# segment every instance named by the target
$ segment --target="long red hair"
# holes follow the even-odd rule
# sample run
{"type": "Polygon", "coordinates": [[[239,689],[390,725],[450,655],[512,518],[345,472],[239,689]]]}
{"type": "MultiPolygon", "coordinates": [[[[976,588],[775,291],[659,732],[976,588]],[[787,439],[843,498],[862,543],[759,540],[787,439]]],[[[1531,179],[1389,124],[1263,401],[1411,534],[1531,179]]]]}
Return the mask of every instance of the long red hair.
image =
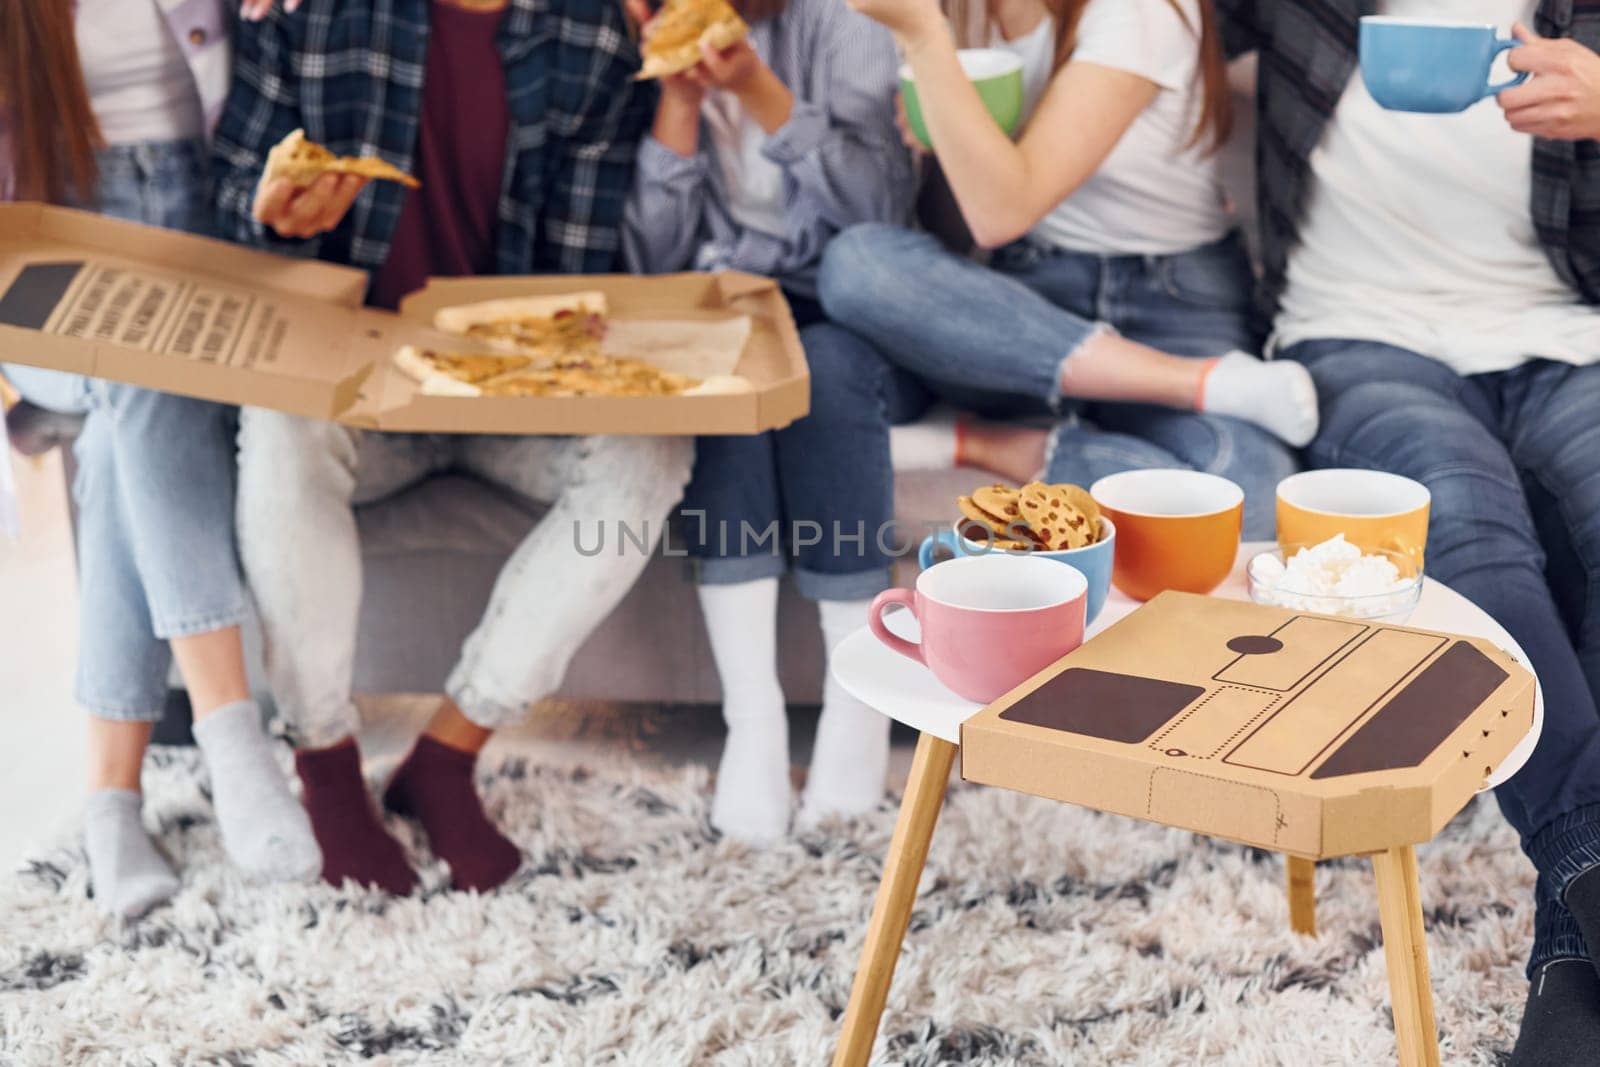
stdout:
{"type": "MultiPolygon", "coordinates": [[[[1197,77],[1200,83],[1202,103],[1190,145],[1204,145],[1208,151],[1216,151],[1227,139],[1233,127],[1232,100],[1217,14],[1212,0],[1198,0],[1199,26],[1189,26],[1196,34],[1200,57],[1197,77]]],[[[946,8],[962,47],[982,47],[988,43],[993,24],[987,0],[947,0],[946,8]]],[[[1057,70],[1069,61],[1075,47],[1078,24],[1090,0],[1038,0],[1054,23],[1056,35],[1054,55],[1057,70]]],[[[1190,22],[1177,0],[1167,0],[1182,20],[1190,22]]]]}
{"type": "Polygon", "coordinates": [[[8,162],[15,176],[15,189],[18,199],[58,202],[71,198],[84,202],[92,200],[97,176],[95,152],[101,140],[78,57],[72,0],[0,0],[0,122],[9,133],[11,158],[8,162]]]}

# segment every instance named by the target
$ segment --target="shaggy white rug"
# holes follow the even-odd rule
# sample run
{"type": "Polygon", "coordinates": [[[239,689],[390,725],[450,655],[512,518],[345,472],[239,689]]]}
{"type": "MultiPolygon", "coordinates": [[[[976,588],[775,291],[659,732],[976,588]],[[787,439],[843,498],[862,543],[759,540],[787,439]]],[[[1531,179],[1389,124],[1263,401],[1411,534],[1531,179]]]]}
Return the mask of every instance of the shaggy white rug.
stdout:
{"type": "MultiPolygon", "coordinates": [[[[514,882],[486,898],[440,890],[445,873],[432,862],[425,894],[402,900],[316,888],[247,887],[227,868],[190,752],[161,752],[148,776],[149,812],[185,877],[175,903],[124,929],[99,919],[86,895],[85,863],[74,845],[38,856],[0,887],[0,1063],[30,1065],[219,1063],[235,1065],[342,1064],[786,1065],[826,1063],[850,984],[894,810],[758,853],[716,839],[707,826],[704,770],[664,770],[623,757],[560,768],[510,760],[485,777],[491,807],[528,857],[514,882]]],[[[1288,932],[1281,862],[1265,853],[995,790],[956,785],[942,818],[877,1049],[877,1062],[900,1064],[1374,1065],[1394,1061],[1385,975],[1369,867],[1354,861],[1322,865],[1318,877],[1322,936],[1308,941],[1288,932]]],[[[1444,1061],[1495,1064],[1512,1044],[1523,995],[1522,964],[1531,936],[1532,873],[1492,803],[1477,803],[1421,854],[1444,1061]]],[[[431,863],[411,826],[395,824],[420,863],[431,863]]]]}

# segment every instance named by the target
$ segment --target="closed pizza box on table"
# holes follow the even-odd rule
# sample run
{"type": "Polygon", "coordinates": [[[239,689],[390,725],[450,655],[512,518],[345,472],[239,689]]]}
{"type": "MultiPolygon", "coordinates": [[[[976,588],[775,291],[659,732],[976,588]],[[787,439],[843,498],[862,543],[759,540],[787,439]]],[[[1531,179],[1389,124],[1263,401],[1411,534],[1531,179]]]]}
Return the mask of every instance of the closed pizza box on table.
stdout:
{"type": "Polygon", "coordinates": [[[1464,805],[1533,726],[1536,680],[1513,657],[1484,640],[1172,592],[1162,594],[962,724],[962,778],[1179,827],[1312,859],[1361,854],[1430,840],[1464,805]]]}
{"type": "Polygon", "coordinates": [[[363,271],[40,204],[0,204],[0,361],[57,369],[227,403],[271,408],[372,429],[430,432],[680,434],[750,434],[785,425],[808,412],[809,376],[797,331],[779,286],[771,280],[732,272],[644,277],[622,275],[434,280],[398,314],[362,306],[369,276],[363,271]],[[619,329],[638,319],[728,339],[730,326],[739,326],[734,372],[749,388],[707,396],[427,397],[391,361],[400,346],[472,351],[476,343],[434,330],[430,313],[440,307],[497,297],[563,294],[583,290],[602,290],[619,329]]]}

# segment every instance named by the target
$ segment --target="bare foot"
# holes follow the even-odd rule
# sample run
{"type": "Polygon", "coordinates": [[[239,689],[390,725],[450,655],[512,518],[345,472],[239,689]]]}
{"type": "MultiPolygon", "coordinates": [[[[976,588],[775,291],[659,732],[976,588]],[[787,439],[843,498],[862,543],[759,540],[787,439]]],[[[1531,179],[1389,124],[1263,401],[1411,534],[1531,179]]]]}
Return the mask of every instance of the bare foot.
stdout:
{"type": "Polygon", "coordinates": [[[962,464],[990,471],[1019,484],[1034,480],[1043,469],[1050,434],[1047,430],[996,423],[973,422],[962,422],[961,459],[962,464]]]}

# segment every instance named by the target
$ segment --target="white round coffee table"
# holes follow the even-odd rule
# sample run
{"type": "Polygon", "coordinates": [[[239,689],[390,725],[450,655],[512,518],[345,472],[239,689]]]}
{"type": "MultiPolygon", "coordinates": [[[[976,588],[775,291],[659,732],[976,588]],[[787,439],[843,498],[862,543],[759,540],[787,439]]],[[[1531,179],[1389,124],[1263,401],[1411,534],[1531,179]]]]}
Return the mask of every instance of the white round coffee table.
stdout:
{"type": "MultiPolygon", "coordinates": [[[[841,642],[831,656],[833,674],[847,691],[891,719],[949,742],[959,744],[961,724],[984,707],[952,694],[922,665],[887,648],[864,627],[841,642]]],[[[1418,607],[1405,625],[1490,640],[1532,670],[1529,658],[1505,630],[1484,611],[1438,581],[1427,579],[1418,607]]],[[[1534,723],[1530,732],[1486,780],[1483,789],[1493,789],[1514,775],[1529,759],[1541,733],[1545,714],[1542,688],[1535,699],[1534,723]]],[[[1244,567],[1253,556],[1275,546],[1265,542],[1243,544],[1233,573],[1213,595],[1247,600],[1244,567]]],[[[1113,588],[1099,617],[1087,632],[1090,638],[1137,608],[1139,604],[1113,588]]],[[[908,611],[899,611],[884,618],[889,629],[909,639],[917,639],[917,624],[908,611]]]]}
{"type": "MultiPolygon", "coordinates": [[[[866,1067],[900,948],[908,926],[929,843],[958,750],[962,723],[984,709],[947,691],[924,666],[888,648],[863,627],[840,644],[831,655],[833,673],[845,689],[874,709],[920,732],[915,753],[835,1053],[833,1067],[866,1067]]],[[[1405,1067],[1436,1065],[1439,1061],[1414,851],[1410,845],[1372,855],[1400,1062],[1405,1067]]],[[[1408,625],[1488,640],[1532,670],[1525,653],[1491,617],[1445,585],[1429,579],[1408,625]]],[[[1315,934],[1314,858],[1287,855],[1289,915],[1293,930],[1315,934]]],[[[1533,725],[1519,745],[1487,776],[1483,788],[1492,788],[1510,778],[1526,763],[1543,729],[1543,692],[1536,690],[1533,725]]],[[[1233,572],[1214,595],[1247,599],[1244,571],[1247,561],[1271,544],[1243,544],[1233,572]]],[[[1088,636],[1092,637],[1136,609],[1138,604],[1113,590],[1088,636]]],[[[884,618],[889,629],[913,641],[918,638],[915,620],[905,611],[884,618]]]]}

